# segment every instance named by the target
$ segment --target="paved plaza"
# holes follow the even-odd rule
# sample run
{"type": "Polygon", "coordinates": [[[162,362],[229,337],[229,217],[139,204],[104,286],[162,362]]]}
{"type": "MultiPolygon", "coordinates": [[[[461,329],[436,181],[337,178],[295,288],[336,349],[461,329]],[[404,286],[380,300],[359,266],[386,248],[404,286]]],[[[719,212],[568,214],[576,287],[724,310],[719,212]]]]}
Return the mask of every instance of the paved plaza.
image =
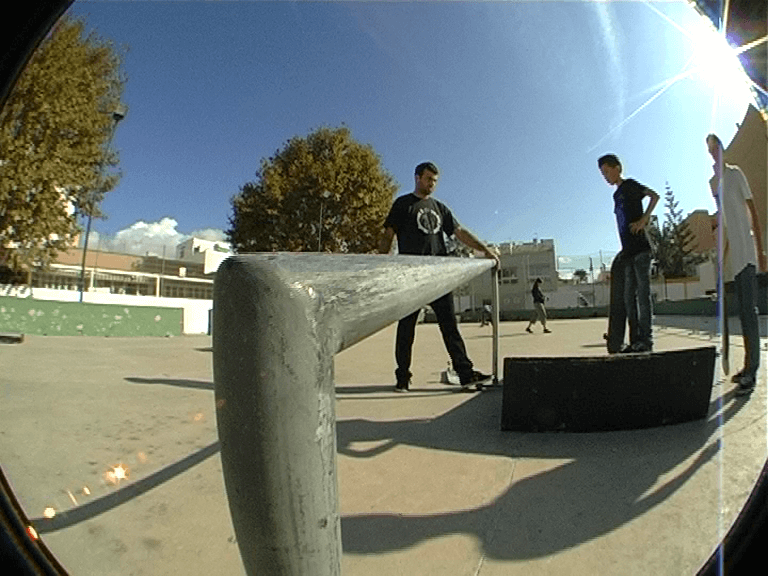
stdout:
{"type": "MultiPolygon", "coordinates": [[[[337,355],[335,365],[339,484],[343,541],[342,571],[345,576],[372,575],[692,574],[706,561],[742,507],[766,458],[766,370],[762,366],[757,390],[748,401],[734,396],[734,384],[718,374],[706,420],[646,430],[598,433],[521,433],[500,431],[502,389],[495,387],[479,393],[460,393],[439,381],[448,359],[436,324],[417,326],[411,393],[393,393],[393,325],[337,355]]],[[[73,575],[238,575],[244,573],[228,509],[218,449],[210,337],[140,338],[58,337],[27,336],[22,344],[0,344],[0,462],[21,503],[48,546],[73,575]]],[[[500,324],[500,356],[604,356],[605,318],[550,321],[551,334],[524,332],[527,321],[500,324]]],[[[662,351],[713,344],[714,319],[656,318],[656,349],[662,351]]],[[[461,324],[470,357],[481,371],[491,371],[491,326],[461,324]]],[[[732,331],[732,364],[740,366],[743,350],[740,337],[732,331]]]]}

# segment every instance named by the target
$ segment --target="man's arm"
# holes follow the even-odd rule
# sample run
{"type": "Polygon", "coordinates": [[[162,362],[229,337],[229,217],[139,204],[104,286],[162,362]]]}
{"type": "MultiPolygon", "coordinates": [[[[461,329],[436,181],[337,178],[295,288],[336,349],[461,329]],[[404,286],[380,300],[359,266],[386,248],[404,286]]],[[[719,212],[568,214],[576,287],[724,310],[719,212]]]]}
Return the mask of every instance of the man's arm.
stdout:
{"type": "Polygon", "coordinates": [[[750,217],[752,230],[757,252],[758,268],[760,272],[766,272],[766,257],[758,214],[755,206],[752,193],[746,176],[740,168],[736,167],[737,180],[742,188],[742,192],[750,217]]]}
{"type": "Polygon", "coordinates": [[[390,227],[386,227],[379,242],[378,251],[381,254],[389,254],[391,251],[395,234],[394,230],[390,227]]]}
{"type": "Polygon", "coordinates": [[[646,210],[642,217],[636,221],[630,224],[630,231],[634,234],[636,234],[643,230],[650,222],[650,217],[660,198],[656,192],[649,188],[645,188],[644,192],[645,196],[650,196],[650,201],[646,210]]]}
{"type": "Polygon", "coordinates": [[[469,231],[457,225],[454,230],[454,235],[464,244],[473,249],[484,253],[486,258],[490,258],[495,260],[495,266],[500,268],[500,261],[498,255],[489,249],[488,247],[469,231]]]}

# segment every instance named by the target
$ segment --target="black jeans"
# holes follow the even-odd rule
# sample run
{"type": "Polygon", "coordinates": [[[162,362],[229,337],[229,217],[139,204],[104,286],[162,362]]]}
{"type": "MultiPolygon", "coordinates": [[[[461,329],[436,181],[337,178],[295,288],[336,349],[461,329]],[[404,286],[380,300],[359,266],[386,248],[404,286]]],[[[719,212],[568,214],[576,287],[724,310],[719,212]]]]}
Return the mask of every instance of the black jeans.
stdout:
{"type": "MultiPolygon", "coordinates": [[[[430,305],[436,316],[446,349],[451,359],[454,370],[458,373],[462,382],[466,381],[471,377],[473,365],[467,355],[463,340],[459,332],[456,320],[452,292],[430,303],[430,305]]],[[[412,358],[412,350],[415,334],[415,329],[419,312],[417,311],[412,314],[400,320],[397,329],[395,352],[397,367],[395,374],[398,383],[407,383],[412,375],[410,369],[412,358]]]]}

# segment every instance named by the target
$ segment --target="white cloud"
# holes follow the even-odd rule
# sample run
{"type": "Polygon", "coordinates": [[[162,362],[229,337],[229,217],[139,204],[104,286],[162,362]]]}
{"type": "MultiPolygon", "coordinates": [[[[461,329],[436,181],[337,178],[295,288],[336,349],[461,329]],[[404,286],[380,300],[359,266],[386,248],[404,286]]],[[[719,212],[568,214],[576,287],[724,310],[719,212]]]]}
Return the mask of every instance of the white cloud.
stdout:
{"type": "Polygon", "coordinates": [[[166,217],[156,222],[149,222],[139,221],[111,236],[92,231],[89,240],[89,248],[130,254],[163,256],[164,251],[167,258],[175,257],[176,245],[193,236],[208,240],[216,241],[225,240],[225,234],[223,230],[208,228],[194,231],[190,234],[184,234],[177,229],[178,223],[174,218],[166,217]]]}
{"type": "Polygon", "coordinates": [[[219,229],[211,228],[206,228],[199,230],[193,231],[189,236],[211,241],[226,241],[226,235],[224,231],[219,229]]]}

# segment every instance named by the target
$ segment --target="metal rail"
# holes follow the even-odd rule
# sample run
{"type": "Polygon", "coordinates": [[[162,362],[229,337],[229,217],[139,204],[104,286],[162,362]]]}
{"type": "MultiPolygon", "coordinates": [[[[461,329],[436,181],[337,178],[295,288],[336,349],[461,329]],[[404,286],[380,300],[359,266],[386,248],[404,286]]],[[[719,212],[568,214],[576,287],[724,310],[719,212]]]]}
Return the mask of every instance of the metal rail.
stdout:
{"type": "MultiPolygon", "coordinates": [[[[341,539],[337,479],[333,355],[433,301],[493,267],[492,260],[442,257],[272,253],[234,256],[221,263],[214,285],[213,364],[217,418],[223,473],[233,523],[245,569],[249,574],[340,575],[341,539]]],[[[498,284],[494,282],[493,322],[494,326],[493,377],[498,383],[498,284]]]]}

